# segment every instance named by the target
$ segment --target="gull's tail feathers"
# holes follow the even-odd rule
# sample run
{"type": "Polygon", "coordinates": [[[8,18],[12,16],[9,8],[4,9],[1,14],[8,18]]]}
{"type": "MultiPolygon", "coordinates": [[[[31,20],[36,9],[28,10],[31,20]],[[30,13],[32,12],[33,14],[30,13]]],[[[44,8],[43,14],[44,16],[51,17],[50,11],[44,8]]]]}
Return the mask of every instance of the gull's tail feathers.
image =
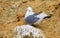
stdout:
{"type": "Polygon", "coordinates": [[[36,16],[37,17],[42,19],[43,18],[47,16],[49,16],[44,12],[42,12],[42,13],[36,16]]]}

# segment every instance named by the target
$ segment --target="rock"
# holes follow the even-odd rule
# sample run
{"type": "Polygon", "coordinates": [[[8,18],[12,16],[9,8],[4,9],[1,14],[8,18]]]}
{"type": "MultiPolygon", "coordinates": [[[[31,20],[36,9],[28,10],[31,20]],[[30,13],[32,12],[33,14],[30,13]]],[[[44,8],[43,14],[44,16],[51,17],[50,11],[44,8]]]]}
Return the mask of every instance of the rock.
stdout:
{"type": "Polygon", "coordinates": [[[29,37],[34,38],[45,38],[43,33],[41,29],[38,29],[28,24],[27,25],[17,26],[15,27],[14,32],[14,33],[18,33],[13,37],[16,38],[26,38],[24,37],[29,38],[31,38],[29,37]]]}

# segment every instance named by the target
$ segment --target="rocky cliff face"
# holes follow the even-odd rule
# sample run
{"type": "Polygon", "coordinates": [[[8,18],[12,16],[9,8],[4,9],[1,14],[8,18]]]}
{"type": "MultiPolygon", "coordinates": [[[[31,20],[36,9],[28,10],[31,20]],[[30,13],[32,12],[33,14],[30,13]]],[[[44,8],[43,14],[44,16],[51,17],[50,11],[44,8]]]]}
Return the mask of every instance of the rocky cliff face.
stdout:
{"type": "Polygon", "coordinates": [[[39,14],[40,13],[43,11],[47,13],[46,14],[50,15],[51,17],[46,19],[41,22],[37,24],[34,24],[37,26],[34,26],[43,30],[46,37],[47,38],[60,38],[60,0],[0,0],[0,38],[13,38],[14,33],[13,30],[16,26],[18,26],[26,24],[25,20],[24,19],[25,14],[28,6],[31,6],[33,8],[34,12],[39,14]]]}

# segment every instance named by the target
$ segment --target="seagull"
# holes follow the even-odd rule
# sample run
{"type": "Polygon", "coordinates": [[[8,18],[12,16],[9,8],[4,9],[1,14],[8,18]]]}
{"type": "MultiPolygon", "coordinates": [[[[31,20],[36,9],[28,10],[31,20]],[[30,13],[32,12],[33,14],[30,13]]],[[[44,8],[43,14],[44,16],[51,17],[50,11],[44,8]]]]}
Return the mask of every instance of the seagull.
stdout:
{"type": "Polygon", "coordinates": [[[48,15],[44,13],[46,12],[39,13],[41,14],[35,14],[37,13],[33,12],[32,7],[29,6],[27,9],[27,11],[25,15],[25,21],[29,24],[37,23],[38,21],[42,21],[44,17],[47,17],[48,15]]]}

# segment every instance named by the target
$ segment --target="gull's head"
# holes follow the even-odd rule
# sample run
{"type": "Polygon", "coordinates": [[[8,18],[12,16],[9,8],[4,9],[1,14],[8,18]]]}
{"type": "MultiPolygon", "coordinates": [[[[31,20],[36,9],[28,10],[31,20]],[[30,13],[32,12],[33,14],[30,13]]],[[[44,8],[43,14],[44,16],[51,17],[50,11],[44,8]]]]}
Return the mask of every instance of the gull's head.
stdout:
{"type": "Polygon", "coordinates": [[[32,9],[32,7],[29,6],[27,9],[25,16],[25,20],[28,16],[35,14],[34,13],[32,9]]]}
{"type": "Polygon", "coordinates": [[[32,11],[32,7],[29,6],[27,9],[27,10],[32,11]]]}

